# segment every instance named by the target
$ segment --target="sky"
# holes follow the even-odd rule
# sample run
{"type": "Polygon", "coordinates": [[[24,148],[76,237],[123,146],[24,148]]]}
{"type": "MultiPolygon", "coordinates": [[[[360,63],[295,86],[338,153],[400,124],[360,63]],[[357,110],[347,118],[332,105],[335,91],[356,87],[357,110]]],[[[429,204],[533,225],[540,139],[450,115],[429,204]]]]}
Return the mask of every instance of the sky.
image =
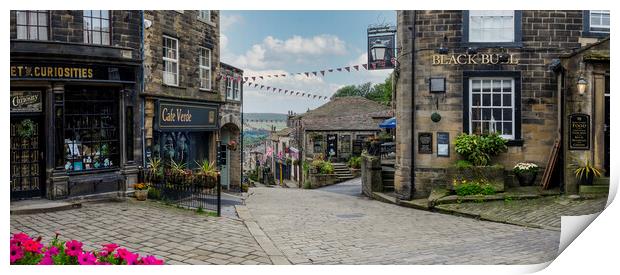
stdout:
{"type": "MultiPolygon", "coordinates": [[[[367,63],[367,29],[369,25],[387,23],[396,26],[396,11],[236,11],[222,10],[220,18],[221,30],[221,61],[244,70],[244,76],[254,76],[270,74],[287,74],[287,77],[269,78],[254,82],[262,85],[326,96],[330,96],[343,86],[368,82],[382,83],[392,70],[383,70],[367,71],[361,67],[359,72],[352,68],[350,73],[346,71],[308,77],[301,75],[290,77],[288,73],[309,72],[363,64],[367,63]]],[[[286,113],[290,111],[301,113],[324,104],[329,101],[296,96],[292,96],[269,92],[244,85],[244,112],[268,113],[286,113]]]]}

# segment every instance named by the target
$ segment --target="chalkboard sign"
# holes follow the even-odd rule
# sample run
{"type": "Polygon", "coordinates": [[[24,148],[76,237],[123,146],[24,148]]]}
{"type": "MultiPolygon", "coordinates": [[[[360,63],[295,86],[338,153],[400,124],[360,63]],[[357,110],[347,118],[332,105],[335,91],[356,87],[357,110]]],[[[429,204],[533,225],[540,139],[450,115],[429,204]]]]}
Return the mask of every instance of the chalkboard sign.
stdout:
{"type": "Polygon", "coordinates": [[[353,155],[358,156],[362,153],[364,140],[354,140],[353,142],[352,153],[353,155]]]}
{"type": "Polygon", "coordinates": [[[569,150],[590,150],[590,116],[586,114],[577,113],[569,115],[569,150]]]}
{"type": "Polygon", "coordinates": [[[437,135],[437,156],[440,157],[448,157],[450,156],[449,137],[449,133],[447,132],[438,132],[437,135]]]}
{"type": "Polygon", "coordinates": [[[424,132],[420,132],[422,133],[418,133],[418,153],[423,154],[432,154],[432,133],[424,132]]]}

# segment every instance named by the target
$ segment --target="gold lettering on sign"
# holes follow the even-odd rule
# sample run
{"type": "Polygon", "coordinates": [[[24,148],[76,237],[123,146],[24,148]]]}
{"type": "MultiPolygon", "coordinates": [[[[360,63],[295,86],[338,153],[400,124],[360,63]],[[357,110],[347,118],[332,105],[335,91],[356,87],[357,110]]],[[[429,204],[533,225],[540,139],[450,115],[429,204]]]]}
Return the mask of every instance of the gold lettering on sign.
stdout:
{"type": "Polygon", "coordinates": [[[431,65],[459,65],[482,64],[482,65],[489,64],[502,64],[515,65],[519,64],[519,60],[515,56],[514,54],[508,54],[508,60],[500,61],[500,54],[490,53],[480,53],[476,54],[453,54],[449,55],[439,54],[435,54],[431,55],[431,65]]]}
{"type": "Polygon", "coordinates": [[[41,77],[48,78],[67,78],[88,79],[92,79],[94,76],[92,68],[82,67],[61,67],[53,66],[19,65],[12,65],[10,71],[10,77],[32,77],[37,78],[41,77]]]}

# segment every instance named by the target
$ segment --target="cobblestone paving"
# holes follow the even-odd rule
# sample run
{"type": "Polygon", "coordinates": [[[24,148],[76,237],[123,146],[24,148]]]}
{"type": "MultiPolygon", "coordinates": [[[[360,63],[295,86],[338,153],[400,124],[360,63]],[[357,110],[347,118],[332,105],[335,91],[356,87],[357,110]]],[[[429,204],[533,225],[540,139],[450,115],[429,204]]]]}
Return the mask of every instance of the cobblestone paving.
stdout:
{"type": "Polygon", "coordinates": [[[590,214],[602,211],[606,205],[607,198],[601,198],[585,200],[573,200],[560,196],[555,196],[536,199],[526,200],[496,201],[480,203],[466,203],[441,205],[442,209],[454,210],[476,215],[480,215],[490,217],[500,217],[511,222],[531,224],[546,227],[550,227],[559,230],[561,226],[561,216],[574,216],[590,214]]]}
{"type": "Polygon", "coordinates": [[[553,259],[557,253],[560,232],[476,220],[467,218],[411,209],[358,197],[317,190],[270,188],[251,188],[246,204],[254,218],[265,232],[293,264],[517,264],[540,263],[553,259]]]}
{"type": "Polygon", "coordinates": [[[92,204],[84,204],[80,209],[28,215],[11,215],[10,220],[10,233],[21,231],[36,236],[42,236],[46,243],[54,236],[54,231],[60,232],[63,239],[76,239],[84,242],[84,249],[100,248],[100,244],[114,242],[135,252],[157,256],[165,259],[167,264],[271,264],[270,260],[249,232],[242,221],[223,217],[209,217],[185,210],[150,202],[139,202],[131,201],[127,203],[116,203],[112,202],[92,204]]]}

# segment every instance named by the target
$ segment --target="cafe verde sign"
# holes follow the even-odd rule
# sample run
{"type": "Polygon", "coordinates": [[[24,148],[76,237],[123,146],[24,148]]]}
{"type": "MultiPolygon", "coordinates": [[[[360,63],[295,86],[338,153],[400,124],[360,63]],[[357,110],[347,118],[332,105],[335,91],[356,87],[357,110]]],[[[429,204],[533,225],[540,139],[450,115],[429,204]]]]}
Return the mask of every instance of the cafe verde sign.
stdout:
{"type": "Polygon", "coordinates": [[[186,130],[190,131],[207,130],[213,130],[217,129],[217,125],[216,121],[218,108],[214,105],[190,104],[189,103],[165,101],[160,101],[158,109],[158,126],[159,130],[186,130]]]}
{"type": "Polygon", "coordinates": [[[500,54],[476,53],[478,54],[452,54],[448,55],[444,54],[433,54],[431,57],[431,61],[432,65],[464,65],[481,64],[485,65],[490,64],[505,64],[514,65],[519,64],[519,60],[512,54],[505,54],[508,58],[505,60],[501,61],[500,54]]]}

